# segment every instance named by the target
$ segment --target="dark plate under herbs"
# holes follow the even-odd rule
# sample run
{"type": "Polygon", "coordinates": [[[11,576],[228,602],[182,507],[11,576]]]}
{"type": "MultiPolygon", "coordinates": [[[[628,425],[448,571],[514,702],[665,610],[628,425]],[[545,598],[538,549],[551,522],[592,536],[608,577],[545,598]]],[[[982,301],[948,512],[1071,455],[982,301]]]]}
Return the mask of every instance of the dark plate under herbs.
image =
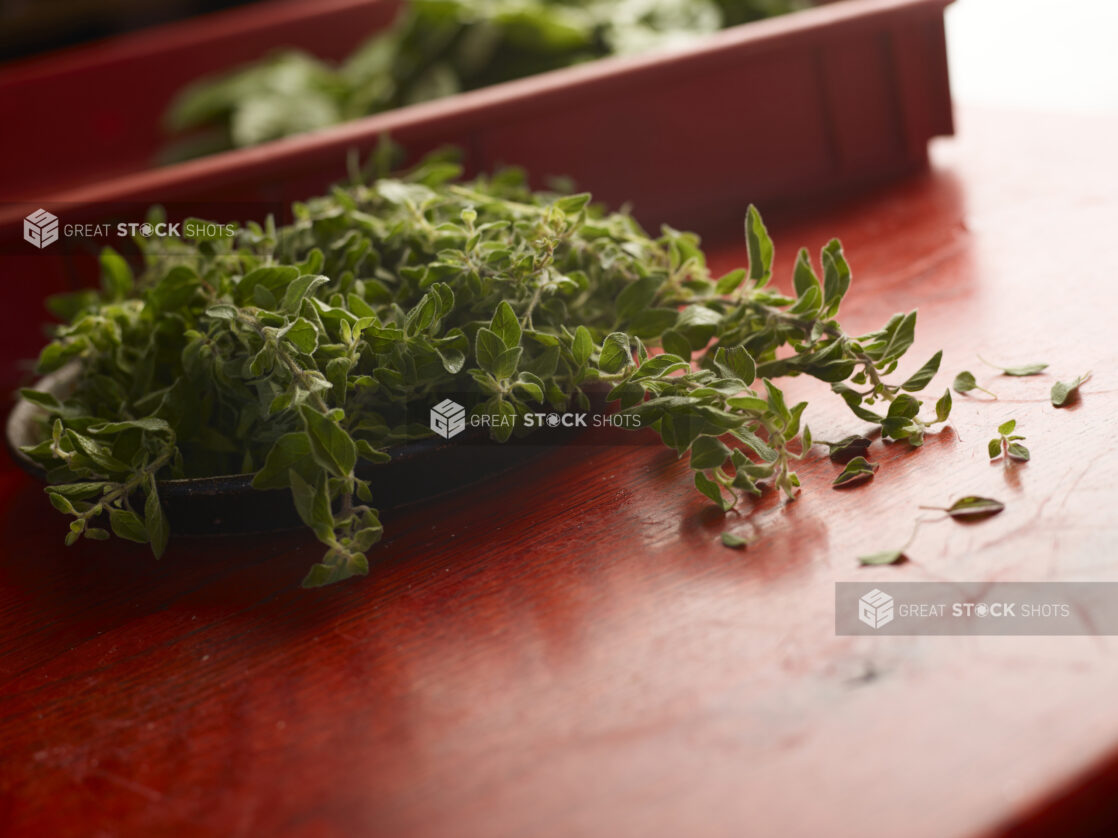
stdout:
{"type": "MultiPolygon", "coordinates": [[[[374,502],[380,510],[391,510],[426,501],[485,480],[535,459],[553,445],[577,441],[578,429],[565,429],[549,434],[547,447],[529,438],[514,438],[503,444],[492,443],[484,429],[468,429],[451,441],[434,436],[388,447],[391,460],[377,464],[359,461],[355,474],[371,483],[374,502]]],[[[157,480],[158,493],[168,520],[173,521],[176,536],[209,536],[298,530],[304,527],[287,489],[255,489],[252,472],[202,477],[157,480]]],[[[44,423],[49,411],[26,399],[17,403],[7,418],[5,441],[10,455],[20,468],[38,480],[47,480],[47,471],[21,449],[40,443],[47,432],[44,423]]],[[[64,400],[80,370],[74,362],[37,381],[33,388],[64,400]]],[[[602,405],[602,391],[591,395],[592,401],[602,405]]]]}

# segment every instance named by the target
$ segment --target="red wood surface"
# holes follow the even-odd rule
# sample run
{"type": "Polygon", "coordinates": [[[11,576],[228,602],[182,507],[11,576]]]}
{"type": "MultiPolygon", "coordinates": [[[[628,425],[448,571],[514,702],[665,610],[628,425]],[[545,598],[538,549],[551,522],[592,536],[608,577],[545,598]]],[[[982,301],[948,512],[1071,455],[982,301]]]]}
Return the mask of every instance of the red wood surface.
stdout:
{"type": "MultiPolygon", "coordinates": [[[[1118,446],[1112,439],[1118,345],[1113,335],[1118,121],[966,111],[959,138],[934,148],[932,171],[868,197],[769,218],[784,277],[797,247],[842,236],[856,274],[844,314],[851,330],[874,327],[894,311],[920,306],[917,344],[904,373],[942,346],[945,362],[933,392],[967,367],[1001,399],[957,397],[954,425],[918,451],[875,442],[870,456],[883,464],[871,485],[841,493],[828,488],[838,468],[818,455],[803,468],[804,496],[787,506],[770,496],[724,520],[692,491],[685,464],[655,447],[576,447],[553,451],[530,468],[389,518],[368,579],[308,593],[296,586],[318,547],[304,535],[175,542],[158,564],[141,547],[113,542],[62,548],[63,523],[31,480],[6,470],[0,492],[0,831],[10,835],[557,836],[950,836],[1106,834],[1118,797],[1118,671],[1114,638],[934,637],[835,637],[832,588],[837,580],[1116,580],[1118,446]],[[902,544],[921,504],[938,504],[969,492],[999,496],[1008,510],[976,527],[942,523],[922,527],[904,566],[860,570],[854,556],[902,544]],[[988,463],[984,445],[995,425],[1013,416],[1028,439],[1034,460],[1012,467],[988,463]],[[1046,401],[1052,381],[1095,370],[1078,405],[1057,412],[1046,401]],[[1009,362],[1048,361],[1051,375],[1011,380],[981,366],[974,353],[1009,362]],[[716,543],[726,527],[757,539],[744,553],[716,543]]],[[[790,389],[817,399],[807,416],[818,437],[834,438],[862,427],[823,388],[805,380],[790,389]]],[[[741,262],[742,247],[710,245],[719,268],[741,262]]]]}

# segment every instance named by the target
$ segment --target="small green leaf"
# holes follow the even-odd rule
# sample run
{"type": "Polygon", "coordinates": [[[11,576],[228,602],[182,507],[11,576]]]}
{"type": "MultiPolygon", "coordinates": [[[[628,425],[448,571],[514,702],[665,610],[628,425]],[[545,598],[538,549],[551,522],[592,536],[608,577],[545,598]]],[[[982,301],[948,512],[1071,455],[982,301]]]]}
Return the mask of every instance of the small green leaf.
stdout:
{"type": "Polygon", "coordinates": [[[510,304],[503,299],[497,306],[490,324],[490,330],[500,338],[506,347],[511,348],[519,345],[522,331],[520,324],[510,304]]]}
{"type": "Polygon", "coordinates": [[[56,397],[49,393],[27,388],[23,388],[19,391],[22,398],[40,407],[52,412],[58,412],[62,406],[56,397]]]}
{"type": "Polygon", "coordinates": [[[695,470],[704,470],[720,467],[730,456],[730,449],[716,437],[710,436],[699,436],[691,446],[690,463],[691,468],[695,470]]]}
{"type": "Polygon", "coordinates": [[[898,563],[905,559],[903,550],[887,550],[881,552],[859,556],[858,560],[861,565],[888,565],[898,563]]]}
{"type": "Polygon", "coordinates": [[[488,328],[482,327],[478,331],[475,341],[475,353],[478,364],[482,369],[488,372],[494,372],[498,359],[504,351],[506,347],[503,340],[494,332],[488,328]]]}
{"type": "Polygon", "coordinates": [[[298,317],[285,333],[284,337],[289,341],[301,352],[309,355],[315,351],[318,341],[318,333],[314,326],[306,318],[298,317]]]}
{"type": "Polygon", "coordinates": [[[1003,374],[1010,376],[1029,376],[1036,375],[1044,371],[1049,365],[1046,363],[1033,363],[1011,366],[1003,366],[992,363],[979,356],[980,360],[987,365],[997,369],[1001,370],[1003,374]]]}
{"type": "Polygon", "coordinates": [[[355,443],[349,435],[336,421],[304,404],[300,409],[311,445],[311,449],[315,460],[337,477],[349,477],[356,463],[357,454],[355,443]]]}
{"type": "Polygon", "coordinates": [[[998,426],[998,433],[1002,435],[1007,435],[1012,433],[1016,426],[1016,420],[1010,419],[998,426]]]}
{"type": "Polygon", "coordinates": [[[289,474],[290,486],[295,507],[301,519],[308,527],[312,528],[320,539],[327,540],[333,537],[334,522],[330,506],[329,497],[325,488],[325,475],[321,476],[316,486],[304,481],[294,469],[289,474]]]}
{"type": "Polygon", "coordinates": [[[599,368],[604,372],[612,374],[618,372],[632,363],[632,357],[629,346],[629,337],[617,331],[608,335],[603,345],[599,358],[599,368]]]}
{"type": "Polygon", "coordinates": [[[725,512],[732,508],[734,504],[732,499],[728,499],[723,493],[722,488],[699,470],[694,473],[694,482],[697,489],[725,512]]]}
{"type": "Polygon", "coordinates": [[[1061,407],[1073,400],[1080,386],[1088,380],[1092,376],[1090,371],[1068,382],[1057,382],[1051,389],[1051,402],[1054,407],[1061,407]]]}
{"type": "Polygon", "coordinates": [[[750,353],[741,345],[728,348],[720,347],[715,356],[715,362],[724,373],[742,381],[747,385],[753,382],[756,376],[756,364],[750,353]]]}
{"type": "Polygon", "coordinates": [[[226,304],[213,305],[206,309],[205,314],[206,316],[217,319],[232,320],[236,319],[237,315],[237,311],[236,307],[226,304]]]}
{"type": "Polygon", "coordinates": [[[937,422],[944,422],[949,418],[952,407],[952,398],[950,389],[947,389],[941,398],[936,402],[935,409],[937,422]]]}
{"type": "Polygon", "coordinates": [[[579,325],[575,332],[572,347],[572,354],[575,361],[576,365],[581,367],[591,357],[594,346],[590,331],[583,325],[579,325]]]}
{"type": "Polygon", "coordinates": [[[268,454],[264,465],[254,477],[252,483],[255,489],[270,489],[287,488],[290,484],[288,473],[290,469],[295,468],[305,480],[312,476],[311,468],[313,464],[310,436],[304,432],[292,432],[281,436],[274,442],[268,454]]]}
{"type": "Polygon", "coordinates": [[[909,392],[916,392],[922,390],[931,380],[939,370],[942,357],[942,351],[937,351],[920,369],[901,385],[902,389],[909,392]]]}
{"type": "Polygon", "coordinates": [[[113,508],[109,510],[110,523],[112,530],[118,537],[138,543],[147,543],[149,539],[144,524],[138,516],[130,510],[113,508]]]}
{"type": "Polygon", "coordinates": [[[681,334],[674,330],[670,329],[661,336],[661,346],[666,353],[672,354],[685,359],[691,359],[692,349],[689,341],[681,334]]]}
{"type": "Polygon", "coordinates": [[[959,519],[986,517],[1000,512],[1006,507],[1003,503],[995,499],[978,496],[966,496],[954,502],[951,506],[944,509],[951,517],[959,519]]]}
{"type": "Polygon", "coordinates": [[[720,538],[723,545],[731,549],[736,549],[740,550],[745,548],[749,543],[745,538],[727,531],[720,534],[720,538]]]}
{"type": "Polygon", "coordinates": [[[968,371],[962,371],[955,378],[952,386],[955,391],[960,394],[964,394],[976,389],[980,390],[994,397],[992,392],[977,385],[976,379],[972,373],[968,371]]]}
{"type": "Polygon", "coordinates": [[[499,380],[505,380],[515,376],[518,368],[518,364],[523,352],[523,347],[518,345],[502,351],[494,361],[492,372],[499,380]]]}
{"type": "Polygon", "coordinates": [[[812,290],[821,288],[819,280],[815,273],[810,261],[810,257],[807,248],[801,248],[798,254],[793,273],[793,287],[797,297],[801,298],[812,290]]]}
{"type": "Polygon", "coordinates": [[[988,441],[988,453],[990,459],[995,459],[1002,454],[1002,442],[1000,438],[994,438],[988,441]]]}
{"type": "Polygon", "coordinates": [[[916,417],[919,412],[920,406],[920,402],[914,397],[904,393],[897,395],[891,403],[887,412],[887,417],[895,419],[911,419],[916,417]]]}
{"type": "Polygon", "coordinates": [[[836,488],[852,486],[865,481],[873,477],[878,465],[867,461],[864,457],[856,456],[848,462],[844,469],[835,479],[832,484],[836,488]]]}
{"type": "Polygon", "coordinates": [[[567,195],[560,198],[555,201],[555,206],[559,209],[568,214],[574,214],[580,211],[591,201],[592,197],[590,193],[576,193],[578,194],[567,195]]]}
{"type": "Polygon", "coordinates": [[[1028,448],[1021,444],[1015,442],[1008,445],[1008,456],[1019,461],[1028,461],[1031,456],[1028,448]]]}
{"type": "Polygon", "coordinates": [[[732,293],[739,288],[746,275],[745,269],[738,268],[727,273],[716,281],[716,291],[719,295],[726,296],[732,293]]]}
{"type": "Polygon", "coordinates": [[[753,280],[757,287],[763,287],[768,281],[771,276],[774,249],[772,241],[758,211],[754,205],[750,204],[748,208],[745,223],[745,233],[749,264],[749,278],[753,280]]]}
{"type": "Polygon", "coordinates": [[[282,310],[294,314],[299,312],[303,300],[312,294],[319,286],[330,282],[327,276],[308,274],[296,278],[287,286],[282,303],[282,310]]]}
{"type": "Polygon", "coordinates": [[[834,443],[827,443],[829,450],[830,459],[839,463],[845,463],[856,457],[861,457],[868,449],[872,443],[870,439],[857,435],[852,435],[834,443]]]}
{"type": "Polygon", "coordinates": [[[1010,376],[1029,376],[1039,374],[1048,367],[1048,363],[1037,363],[1003,368],[1003,373],[1010,376]]]}
{"type": "Polygon", "coordinates": [[[113,300],[121,300],[125,298],[132,292],[134,284],[133,273],[130,267],[123,257],[112,248],[106,247],[101,251],[100,260],[102,285],[108,297],[113,300]]]}
{"type": "Polygon", "coordinates": [[[170,531],[169,525],[159,499],[154,479],[149,480],[145,502],[144,523],[155,558],[160,558],[165,551],[169,537],[170,531]]]}

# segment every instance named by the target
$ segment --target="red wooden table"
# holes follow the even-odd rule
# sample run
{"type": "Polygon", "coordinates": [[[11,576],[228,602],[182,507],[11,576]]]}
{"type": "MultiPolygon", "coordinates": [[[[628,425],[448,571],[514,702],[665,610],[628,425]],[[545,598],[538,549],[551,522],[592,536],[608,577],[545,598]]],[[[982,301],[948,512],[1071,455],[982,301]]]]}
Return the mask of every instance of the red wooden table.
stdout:
{"type": "MultiPolygon", "coordinates": [[[[836,580],[1118,580],[1118,445],[1108,436],[1118,407],[1114,227],[1118,217],[1118,121],[963,111],[959,137],[935,147],[931,172],[875,194],[832,206],[770,216],[784,277],[797,247],[842,237],[856,274],[844,312],[851,330],[875,327],[896,310],[921,308],[911,369],[942,346],[945,364],[930,393],[967,367],[1001,399],[956,397],[954,425],[918,451],[875,443],[870,456],[883,464],[871,486],[842,493],[828,487],[838,468],[819,454],[802,469],[805,493],[787,507],[770,496],[724,522],[691,488],[685,464],[655,447],[578,447],[550,452],[530,468],[389,518],[368,579],[309,593],[296,587],[318,546],[304,535],[175,542],[158,564],[141,547],[113,542],[63,549],[64,524],[34,483],[9,467],[0,480],[0,832],[13,835],[786,836],[1105,835],[1118,806],[1118,639],[1082,637],[836,637],[832,595],[836,580]],[[904,565],[861,570],[854,557],[904,543],[919,505],[943,503],[968,492],[1000,497],[1008,510],[977,527],[942,523],[922,527],[904,565]],[[984,444],[996,425],[1012,416],[1027,436],[1034,460],[1014,468],[988,462],[984,444]],[[1051,382],[1094,370],[1078,405],[1057,412],[1047,402],[1051,382]],[[1013,379],[983,367],[974,353],[1005,362],[1048,361],[1051,375],[1013,379]],[[718,545],[726,527],[757,539],[744,553],[718,545]]],[[[824,387],[807,381],[790,389],[815,398],[807,416],[818,437],[835,438],[862,427],[824,387]]],[[[735,243],[710,247],[720,269],[745,258],[735,243]]]]}

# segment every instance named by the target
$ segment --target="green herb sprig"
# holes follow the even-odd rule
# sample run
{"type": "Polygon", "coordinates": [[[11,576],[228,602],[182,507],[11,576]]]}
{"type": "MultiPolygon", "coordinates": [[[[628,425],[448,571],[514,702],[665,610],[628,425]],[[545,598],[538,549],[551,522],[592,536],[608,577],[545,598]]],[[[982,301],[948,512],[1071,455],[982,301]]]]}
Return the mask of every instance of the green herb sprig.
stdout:
{"type": "Polygon", "coordinates": [[[1028,461],[1031,455],[1027,447],[1021,444],[1020,440],[1025,440],[1024,436],[1014,433],[1017,421],[1012,419],[1005,422],[998,427],[998,436],[989,440],[988,445],[989,458],[993,460],[1004,455],[1007,462],[1011,459],[1021,461],[1028,461]]]}
{"type": "Polygon", "coordinates": [[[749,267],[712,278],[697,236],[667,228],[650,237],[627,214],[603,212],[588,196],[531,192],[514,169],[462,183],[458,165],[434,156],[406,175],[357,181],[294,207],[291,225],[249,223],[234,239],[140,239],[144,264],[138,275],[112,250],[102,255],[102,288],[52,301],[67,320],[39,356],[41,373],[77,363],[77,382],[65,398],[25,391],[47,414],[42,441],[25,451],[48,470],[50,502],[73,519],[67,541],[108,534],[95,523],[107,513],[111,530],[162,552],[171,528],[159,504],[158,480],[245,473],[259,489],[289,489],[299,515],[327,549],[303,581],[314,587],[368,572],[367,552],[382,534],[364,464],[383,463],[399,443],[430,436],[425,410],[451,393],[473,413],[508,418],[492,435],[503,442],[528,412],[588,403],[588,388],[608,389],[607,399],[690,462],[697,489],[725,511],[768,486],[794,498],[800,482],[793,469],[812,447],[801,421],[807,403],[788,405],[777,379],[805,374],[829,383],[857,416],[880,427],[883,437],[920,445],[928,428],[948,418],[950,394],[937,401],[934,418],[921,419],[918,393],[938,368],[940,353],[901,385],[885,381],[914,340],[916,312],[895,315],[881,329],[852,337],[836,318],[852,273],[837,239],[822,248],[820,277],[804,249],[796,260],[791,297],[772,288],[773,244],[757,210],[750,207],[745,222],[749,267]]]}

